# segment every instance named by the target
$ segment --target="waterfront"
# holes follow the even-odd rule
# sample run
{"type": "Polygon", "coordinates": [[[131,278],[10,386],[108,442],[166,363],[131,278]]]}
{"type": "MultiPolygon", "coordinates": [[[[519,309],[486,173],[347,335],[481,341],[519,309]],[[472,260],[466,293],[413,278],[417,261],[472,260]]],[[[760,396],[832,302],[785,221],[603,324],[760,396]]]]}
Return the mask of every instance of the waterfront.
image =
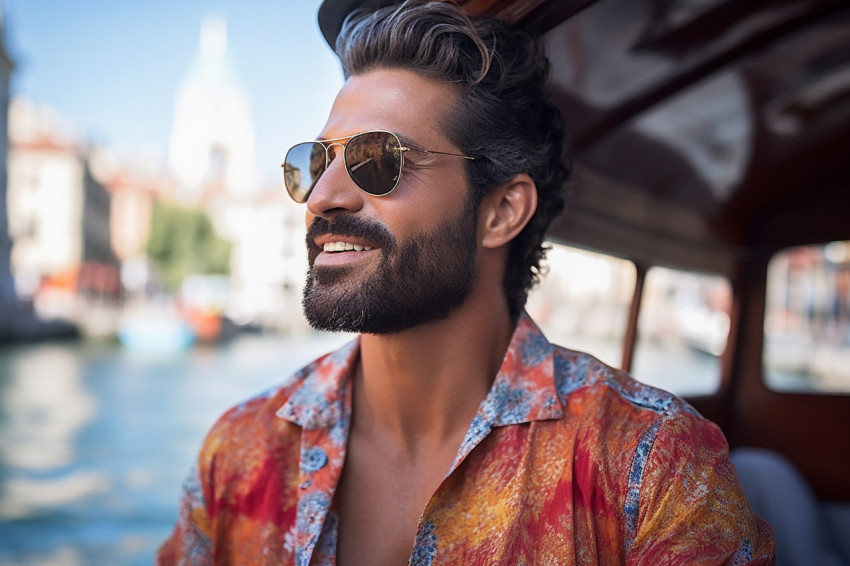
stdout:
{"type": "Polygon", "coordinates": [[[69,342],[35,344],[0,348],[0,566],[81,565],[139,566],[151,564],[156,547],[167,535],[176,517],[180,486],[210,425],[229,406],[279,383],[282,378],[322,352],[344,342],[349,337],[320,335],[288,339],[270,335],[246,335],[220,347],[202,346],[175,353],[143,353],[124,350],[116,344],[69,342]]]}

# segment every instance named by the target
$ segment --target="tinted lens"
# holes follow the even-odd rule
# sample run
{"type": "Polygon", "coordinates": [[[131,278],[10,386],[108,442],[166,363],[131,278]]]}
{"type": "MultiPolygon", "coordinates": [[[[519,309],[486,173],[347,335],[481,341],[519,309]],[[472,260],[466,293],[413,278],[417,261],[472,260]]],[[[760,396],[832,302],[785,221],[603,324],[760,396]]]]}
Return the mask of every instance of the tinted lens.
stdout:
{"type": "Polygon", "coordinates": [[[284,180],[287,191],[293,200],[300,203],[305,203],[318,180],[326,169],[326,155],[324,146],[318,143],[307,142],[295,145],[287,153],[284,163],[284,180]]]}
{"type": "Polygon", "coordinates": [[[378,196],[388,194],[396,187],[401,172],[402,162],[401,143],[394,134],[387,132],[366,132],[352,137],[345,146],[345,161],[348,172],[354,182],[364,191],[370,194],[378,196]]]}

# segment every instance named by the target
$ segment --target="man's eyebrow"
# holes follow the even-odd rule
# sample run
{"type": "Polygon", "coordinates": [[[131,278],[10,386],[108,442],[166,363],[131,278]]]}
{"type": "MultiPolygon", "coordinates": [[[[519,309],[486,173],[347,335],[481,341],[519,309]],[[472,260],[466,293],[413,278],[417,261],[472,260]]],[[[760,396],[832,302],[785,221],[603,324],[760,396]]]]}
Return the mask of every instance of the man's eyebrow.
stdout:
{"type": "Polygon", "coordinates": [[[417,149],[422,149],[424,146],[416,141],[412,138],[402,133],[395,133],[403,145],[411,147],[417,149]]]}
{"type": "Polygon", "coordinates": [[[340,140],[347,140],[361,132],[355,132],[350,134],[339,136],[320,135],[314,138],[312,141],[317,141],[340,140]]]}

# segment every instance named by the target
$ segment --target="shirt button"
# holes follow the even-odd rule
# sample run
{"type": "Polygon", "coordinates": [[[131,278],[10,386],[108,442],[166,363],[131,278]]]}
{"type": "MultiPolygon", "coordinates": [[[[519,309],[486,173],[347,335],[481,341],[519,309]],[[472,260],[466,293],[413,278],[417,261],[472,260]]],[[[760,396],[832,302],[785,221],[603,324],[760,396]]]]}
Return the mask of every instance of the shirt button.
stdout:
{"type": "Polygon", "coordinates": [[[327,453],[320,447],[314,447],[312,448],[308,448],[302,451],[300,465],[302,470],[307,473],[313,473],[324,467],[328,461],[327,453]]]}

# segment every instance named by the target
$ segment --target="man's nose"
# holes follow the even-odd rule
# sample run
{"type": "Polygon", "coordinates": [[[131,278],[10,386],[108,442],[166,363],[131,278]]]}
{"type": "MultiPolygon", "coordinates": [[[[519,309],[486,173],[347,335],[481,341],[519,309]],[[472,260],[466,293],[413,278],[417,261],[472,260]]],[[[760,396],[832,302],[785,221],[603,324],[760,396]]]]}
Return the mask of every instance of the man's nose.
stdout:
{"type": "Polygon", "coordinates": [[[309,196],[306,204],[310,213],[317,216],[330,217],[340,212],[356,212],[362,208],[364,200],[364,194],[353,182],[345,169],[342,154],[331,162],[314,187],[309,196]]]}

